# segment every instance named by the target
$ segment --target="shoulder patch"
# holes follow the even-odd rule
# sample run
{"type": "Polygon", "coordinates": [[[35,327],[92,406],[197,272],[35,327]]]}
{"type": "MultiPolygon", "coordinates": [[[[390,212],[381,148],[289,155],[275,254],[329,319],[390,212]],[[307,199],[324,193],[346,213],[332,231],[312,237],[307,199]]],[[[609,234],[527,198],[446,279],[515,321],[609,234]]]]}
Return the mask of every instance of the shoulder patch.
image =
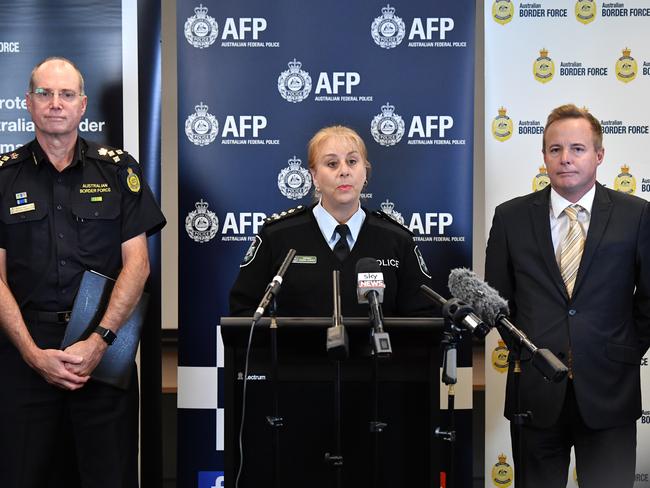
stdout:
{"type": "Polygon", "coordinates": [[[308,207],[300,206],[283,211],[280,213],[275,213],[265,219],[264,222],[267,225],[278,222],[305,212],[308,207]]]}
{"type": "Polygon", "coordinates": [[[19,163],[31,157],[32,153],[27,146],[22,146],[14,150],[0,155],[0,167],[4,167],[19,163]]]}
{"type": "Polygon", "coordinates": [[[141,175],[139,166],[135,162],[131,161],[132,162],[125,163],[118,171],[119,178],[125,189],[134,194],[140,193],[141,189],[141,175]]]}
{"type": "Polygon", "coordinates": [[[406,226],[395,219],[391,216],[382,211],[376,210],[371,214],[383,220],[395,225],[399,227],[408,233],[413,236],[414,235],[406,226]]]}
{"type": "Polygon", "coordinates": [[[420,270],[427,278],[431,279],[433,277],[432,276],[420,251],[417,245],[415,246],[414,247],[414,251],[420,270]]]}
{"type": "Polygon", "coordinates": [[[262,243],[262,239],[257,234],[254,241],[251,244],[245,255],[241,264],[240,263],[240,268],[244,267],[251,263],[255,259],[257,252],[259,248],[262,243]]]}

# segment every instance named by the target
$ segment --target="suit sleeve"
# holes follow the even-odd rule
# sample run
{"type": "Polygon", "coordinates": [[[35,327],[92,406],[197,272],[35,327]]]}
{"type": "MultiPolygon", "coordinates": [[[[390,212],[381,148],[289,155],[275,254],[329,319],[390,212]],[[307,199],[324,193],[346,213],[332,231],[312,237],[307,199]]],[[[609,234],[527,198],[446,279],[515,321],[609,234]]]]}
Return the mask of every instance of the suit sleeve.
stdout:
{"type": "Polygon", "coordinates": [[[229,305],[231,316],[246,317],[252,317],[271,277],[272,262],[271,247],[268,238],[263,230],[255,238],[242,261],[238,276],[230,292],[229,305]]]}
{"type": "Polygon", "coordinates": [[[636,326],[640,341],[641,355],[645,354],[650,346],[650,203],[646,203],[640,223],[637,251],[636,287],[634,299],[634,313],[636,326]]]}
{"type": "Polygon", "coordinates": [[[497,207],[493,220],[490,232],[486,251],[485,272],[485,281],[499,292],[501,296],[508,300],[511,316],[515,316],[516,305],[514,298],[515,280],[509,250],[506,229],[501,213],[497,207]]]}

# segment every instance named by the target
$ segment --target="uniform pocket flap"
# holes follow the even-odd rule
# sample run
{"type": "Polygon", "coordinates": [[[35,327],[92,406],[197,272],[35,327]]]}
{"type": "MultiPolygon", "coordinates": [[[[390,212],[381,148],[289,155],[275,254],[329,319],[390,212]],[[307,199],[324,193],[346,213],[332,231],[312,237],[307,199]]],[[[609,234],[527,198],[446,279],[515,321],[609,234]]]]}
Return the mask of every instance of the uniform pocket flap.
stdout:
{"type": "Polygon", "coordinates": [[[639,365],[641,358],[640,349],[637,347],[626,345],[610,343],[607,343],[606,348],[606,353],[609,359],[620,362],[631,364],[639,365]]]}
{"type": "Polygon", "coordinates": [[[72,212],[75,217],[85,220],[103,220],[114,219],[118,217],[120,213],[120,208],[118,202],[104,197],[102,201],[92,202],[82,202],[73,204],[71,207],[72,212]]]}

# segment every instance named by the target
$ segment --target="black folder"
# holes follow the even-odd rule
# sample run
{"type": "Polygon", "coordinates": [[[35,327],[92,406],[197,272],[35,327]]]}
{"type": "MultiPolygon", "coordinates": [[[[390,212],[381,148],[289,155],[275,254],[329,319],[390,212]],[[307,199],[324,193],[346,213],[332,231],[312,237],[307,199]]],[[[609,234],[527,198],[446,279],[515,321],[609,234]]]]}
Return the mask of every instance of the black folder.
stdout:
{"type": "MultiPolygon", "coordinates": [[[[140,339],[142,327],[144,322],[149,297],[147,293],[143,293],[132,314],[117,332],[117,338],[114,343],[107,348],[102,359],[91,375],[92,379],[123,389],[127,389],[130,383],[134,361],[140,339]]],[[[74,343],[87,338],[100,323],[108,304],[115,280],[94,271],[85,271],[78,291],[74,301],[73,307],[61,346],[62,350],[74,343]]]]}

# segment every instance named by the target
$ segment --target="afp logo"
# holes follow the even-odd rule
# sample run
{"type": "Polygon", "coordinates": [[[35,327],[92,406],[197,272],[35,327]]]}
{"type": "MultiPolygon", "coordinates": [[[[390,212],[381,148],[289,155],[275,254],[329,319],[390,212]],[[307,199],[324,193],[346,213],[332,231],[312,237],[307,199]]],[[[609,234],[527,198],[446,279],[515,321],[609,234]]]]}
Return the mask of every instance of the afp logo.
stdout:
{"type": "Polygon", "coordinates": [[[198,488],[224,488],[225,484],[224,479],[224,471],[199,471],[198,476],[198,488]]]}
{"type": "MultiPolygon", "coordinates": [[[[219,123],[214,115],[208,112],[209,106],[200,102],[195,108],[195,113],[189,115],[186,120],[185,125],[185,133],[188,139],[194,144],[200,146],[206,146],[215,141],[219,133],[219,123]]],[[[251,136],[254,138],[258,138],[262,130],[267,127],[267,118],[262,115],[227,115],[225,119],[221,133],[222,138],[232,138],[229,143],[246,143],[245,138],[251,136]]]]}
{"type": "MultiPolygon", "coordinates": [[[[268,24],[265,18],[259,17],[243,17],[239,18],[225,18],[221,38],[223,47],[279,47],[278,43],[255,43],[260,37],[260,34],[266,30],[268,24]]],[[[208,8],[201,4],[194,9],[195,14],[187,18],[184,27],[184,34],[188,42],[195,47],[201,49],[211,46],[219,36],[219,25],[215,19],[208,15],[208,8]]]]}
{"type": "MultiPolygon", "coordinates": [[[[382,15],[374,19],[371,25],[371,35],[375,43],[380,47],[386,49],[391,49],[396,47],[401,44],[406,34],[406,26],[403,20],[395,14],[395,8],[388,5],[381,9],[382,15]]],[[[422,41],[443,41],[447,38],[447,34],[454,29],[454,20],[451,18],[446,18],[432,17],[428,18],[414,17],[411,23],[408,36],[409,43],[409,47],[432,47],[435,43],[430,43],[422,44],[422,41]]]]}

